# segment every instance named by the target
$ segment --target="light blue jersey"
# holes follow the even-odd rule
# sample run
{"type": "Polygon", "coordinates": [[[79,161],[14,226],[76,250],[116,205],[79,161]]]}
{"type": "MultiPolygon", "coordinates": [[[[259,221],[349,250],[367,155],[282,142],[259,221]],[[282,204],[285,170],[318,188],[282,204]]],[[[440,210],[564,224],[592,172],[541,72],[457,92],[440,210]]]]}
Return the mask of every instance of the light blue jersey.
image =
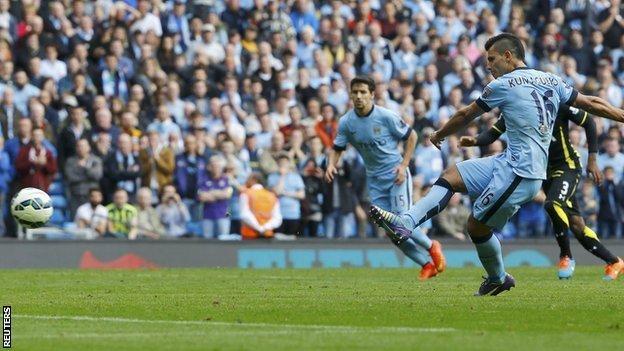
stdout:
{"type": "Polygon", "coordinates": [[[368,178],[386,176],[394,171],[397,166],[402,162],[402,156],[398,150],[399,142],[408,139],[412,129],[407,125],[397,113],[380,106],[374,105],[370,113],[365,116],[360,116],[351,108],[339,121],[338,133],[334,141],[334,149],[341,151],[345,149],[348,143],[354,146],[363,158],[368,178]]]}
{"type": "Polygon", "coordinates": [[[511,165],[514,173],[521,177],[531,179],[546,179],[546,170],[553,126],[556,118],[560,103],[569,105],[573,103],[577,95],[576,91],[556,75],[528,68],[522,67],[504,75],[489,83],[484,90],[481,97],[476,101],[477,105],[486,112],[498,107],[503,114],[507,128],[508,145],[505,154],[507,162],[511,165]]]}

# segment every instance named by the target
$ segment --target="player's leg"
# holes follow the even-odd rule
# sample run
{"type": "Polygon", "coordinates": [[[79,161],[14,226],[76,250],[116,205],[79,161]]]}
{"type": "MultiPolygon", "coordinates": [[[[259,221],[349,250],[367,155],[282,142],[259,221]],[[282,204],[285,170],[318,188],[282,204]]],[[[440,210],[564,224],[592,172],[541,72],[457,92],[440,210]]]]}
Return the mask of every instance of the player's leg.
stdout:
{"type": "Polygon", "coordinates": [[[580,173],[575,171],[563,170],[556,170],[544,185],[546,193],[546,200],[544,207],[552,222],[555,238],[560,248],[560,259],[558,265],[558,277],[561,279],[568,279],[572,277],[575,267],[575,261],[572,256],[568,232],[570,224],[566,211],[568,207],[569,199],[573,196],[580,177],[580,173]]]}
{"type": "MultiPolygon", "coordinates": [[[[391,241],[409,258],[420,266],[423,267],[430,263],[429,257],[419,250],[419,246],[410,235],[396,235],[395,231],[390,231],[384,228],[384,230],[391,241]]],[[[393,180],[389,178],[384,184],[378,179],[368,179],[369,192],[373,206],[385,209],[390,212],[393,208],[393,201],[390,190],[393,186],[393,180]]]]}
{"type": "Polygon", "coordinates": [[[581,245],[588,251],[597,257],[601,259],[606,263],[604,280],[615,280],[620,274],[624,274],[624,261],[610,252],[599,240],[597,235],[591,228],[587,227],[582,217],[577,214],[570,214],[569,218],[570,228],[573,233],[581,245]]]}
{"type": "Polygon", "coordinates": [[[409,231],[413,228],[418,226],[436,215],[445,208],[452,195],[456,192],[467,193],[473,197],[479,196],[492,177],[495,158],[501,156],[492,156],[490,157],[467,160],[451,166],[445,170],[443,174],[433,186],[427,194],[413,205],[413,207],[402,216],[390,216],[386,213],[373,213],[377,210],[374,206],[371,210],[373,216],[381,219],[391,226],[399,226],[407,227],[409,231]]]}
{"type": "MultiPolygon", "coordinates": [[[[424,280],[434,276],[444,271],[446,267],[446,262],[440,243],[436,241],[432,241],[421,228],[414,228],[408,237],[412,240],[407,240],[409,243],[410,256],[415,255],[428,261],[421,270],[420,279],[424,280]],[[413,248],[411,245],[411,241],[415,242],[419,247],[413,248]],[[433,262],[430,261],[429,256],[433,262]]],[[[402,184],[397,184],[393,181],[390,191],[390,198],[391,204],[390,209],[393,214],[401,214],[409,211],[412,205],[413,187],[412,177],[408,169],[406,169],[405,180],[402,184]]],[[[401,238],[397,244],[399,248],[404,247],[401,238]]],[[[404,252],[408,250],[402,249],[404,252]]]]}
{"type": "Polygon", "coordinates": [[[480,196],[473,202],[473,215],[469,218],[467,230],[476,248],[482,264],[488,275],[476,295],[496,295],[501,292],[511,289],[515,284],[513,277],[505,272],[502,255],[502,249],[498,238],[493,234],[492,229],[502,229],[510,218],[517,212],[521,205],[533,199],[540,189],[542,181],[538,179],[528,179],[517,176],[503,158],[496,158],[492,179],[480,196]]]}
{"type": "Polygon", "coordinates": [[[515,284],[513,277],[505,272],[502,254],[502,248],[499,240],[493,233],[492,228],[482,223],[471,215],[468,220],[467,226],[467,230],[474,244],[483,267],[487,273],[487,277],[481,285],[479,289],[475,294],[479,296],[486,295],[497,295],[502,292],[511,289],[515,284]]]}

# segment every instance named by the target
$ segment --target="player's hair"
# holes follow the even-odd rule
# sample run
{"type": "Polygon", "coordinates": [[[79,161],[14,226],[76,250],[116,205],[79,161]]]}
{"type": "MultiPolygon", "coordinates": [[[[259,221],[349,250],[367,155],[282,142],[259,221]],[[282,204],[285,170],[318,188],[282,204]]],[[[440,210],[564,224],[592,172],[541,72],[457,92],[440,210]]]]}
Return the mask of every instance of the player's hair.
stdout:
{"type": "Polygon", "coordinates": [[[368,86],[370,92],[373,93],[375,90],[376,86],[375,81],[371,78],[367,76],[357,76],[351,80],[350,84],[350,88],[353,89],[354,85],[359,84],[364,84],[368,86]]]}
{"type": "Polygon", "coordinates": [[[524,47],[520,39],[516,35],[509,33],[502,33],[488,39],[485,44],[485,50],[489,50],[494,46],[496,46],[496,50],[501,53],[503,53],[508,50],[518,59],[524,61],[525,57],[525,52],[524,47]]]}
{"type": "Polygon", "coordinates": [[[97,192],[102,193],[101,189],[98,187],[91,187],[88,192],[89,196],[90,195],[94,192],[97,192]]]}

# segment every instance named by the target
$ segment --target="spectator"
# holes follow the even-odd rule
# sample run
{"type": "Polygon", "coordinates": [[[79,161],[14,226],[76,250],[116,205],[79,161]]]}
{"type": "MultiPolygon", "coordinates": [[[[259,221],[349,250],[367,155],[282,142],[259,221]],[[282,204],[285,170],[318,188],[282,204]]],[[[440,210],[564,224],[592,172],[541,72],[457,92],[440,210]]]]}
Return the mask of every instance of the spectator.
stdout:
{"type": "Polygon", "coordinates": [[[183,202],[190,210],[191,216],[194,221],[199,220],[201,207],[196,201],[200,175],[205,170],[206,164],[205,158],[199,154],[198,145],[196,137],[192,135],[187,135],[184,140],[184,152],[176,156],[175,165],[174,181],[177,192],[181,197],[183,202]]]}
{"type": "Polygon", "coordinates": [[[164,185],[160,203],[156,209],[157,214],[160,221],[164,227],[165,234],[167,237],[176,238],[187,236],[186,224],[192,219],[188,209],[176,191],[175,187],[172,185],[164,185]]]}
{"type": "Polygon", "coordinates": [[[278,232],[289,235],[301,235],[301,230],[300,226],[301,218],[301,210],[300,201],[305,198],[305,188],[302,177],[297,172],[293,170],[292,161],[288,155],[282,154],[277,158],[278,166],[278,172],[270,174],[268,178],[267,185],[279,198],[281,215],[283,220],[278,232]]]}
{"type": "Polygon", "coordinates": [[[159,194],[165,185],[173,183],[173,178],[175,166],[175,157],[171,148],[161,141],[160,136],[154,129],[147,132],[147,144],[139,152],[139,161],[142,174],[141,179],[142,186],[150,188],[155,194],[159,194]]]}
{"type": "Polygon", "coordinates": [[[282,133],[276,131],[271,138],[270,148],[262,153],[260,157],[260,167],[265,174],[273,173],[278,171],[277,158],[283,151],[284,145],[284,137],[282,133]]]}
{"type": "Polygon", "coordinates": [[[303,167],[303,178],[305,193],[305,198],[302,202],[302,208],[303,230],[305,236],[312,237],[317,237],[319,233],[319,227],[322,221],[323,217],[321,209],[321,201],[323,185],[323,170],[318,166],[313,158],[309,158],[305,163],[303,167]]]}
{"type": "Polygon", "coordinates": [[[351,181],[351,166],[342,159],[337,166],[338,171],[331,185],[323,187],[323,201],[322,205],[323,213],[323,218],[324,236],[328,238],[347,237],[353,232],[350,229],[354,221],[354,196],[351,181]]]}
{"type": "Polygon", "coordinates": [[[624,175],[624,154],[620,150],[620,145],[617,139],[611,138],[606,141],[605,149],[605,153],[599,155],[597,160],[599,166],[604,172],[606,167],[611,167],[614,174],[614,181],[616,184],[620,182],[624,175]]]}
{"type": "Polygon", "coordinates": [[[615,179],[615,173],[613,167],[607,166],[603,169],[604,175],[604,180],[598,189],[599,196],[598,217],[598,232],[601,237],[607,239],[610,237],[615,237],[619,240],[622,236],[621,230],[622,220],[622,204],[624,200],[621,195],[617,190],[615,179]]]}
{"type": "Polygon", "coordinates": [[[430,141],[429,136],[433,133],[433,129],[429,128],[425,128],[423,131],[423,137],[424,143],[416,148],[415,153],[416,175],[422,178],[423,184],[427,186],[432,185],[442,172],[443,168],[443,161],[441,152],[430,141]]]}
{"type": "Polygon", "coordinates": [[[597,231],[597,217],[599,201],[597,194],[596,188],[592,180],[587,179],[582,182],[581,192],[578,198],[578,208],[580,209],[581,215],[585,221],[586,225],[593,230],[597,231]]]}
{"type": "Polygon", "coordinates": [[[51,150],[44,145],[44,133],[42,129],[34,129],[32,132],[32,140],[28,145],[21,148],[15,160],[15,165],[18,182],[18,188],[21,189],[28,187],[34,187],[42,190],[47,191],[57,170],[57,164],[56,159],[51,150]]]}
{"type": "Polygon", "coordinates": [[[324,103],[321,109],[322,120],[316,123],[315,128],[316,133],[318,137],[320,137],[322,142],[326,149],[330,149],[333,145],[333,141],[337,133],[338,129],[338,123],[336,117],[337,112],[335,107],[328,103],[324,103]]]}
{"type": "Polygon", "coordinates": [[[137,238],[159,239],[161,237],[165,235],[165,229],[162,224],[159,216],[156,210],[152,206],[152,189],[145,187],[138,189],[137,196],[137,238]]]}
{"type": "Polygon", "coordinates": [[[17,126],[20,119],[24,117],[20,111],[16,106],[14,102],[14,93],[12,88],[8,87],[3,90],[2,96],[2,103],[0,106],[0,125],[3,138],[6,140],[13,138],[17,131],[17,126]]]}
{"type": "Polygon", "coordinates": [[[86,232],[86,236],[96,238],[105,236],[107,230],[108,212],[107,208],[102,205],[103,196],[101,190],[98,188],[90,188],[88,195],[88,200],[77,208],[74,221],[78,230],[86,232]]]}
{"type": "Polygon", "coordinates": [[[14,76],[14,95],[13,99],[16,107],[23,116],[26,116],[28,113],[27,109],[28,105],[28,101],[33,97],[40,96],[41,90],[34,85],[29,82],[29,78],[24,70],[17,70],[14,76]]]}
{"type": "Polygon", "coordinates": [[[137,237],[137,209],[128,203],[128,194],[126,190],[122,189],[115,189],[113,196],[113,202],[106,207],[108,212],[108,220],[106,237],[121,238],[126,238],[134,241],[137,237]]]}
{"type": "Polygon", "coordinates": [[[126,198],[129,194],[133,198],[138,189],[139,179],[141,174],[141,170],[137,154],[133,152],[130,136],[126,134],[120,134],[117,144],[117,150],[109,154],[106,160],[104,160],[104,176],[102,179],[102,188],[105,195],[105,200],[107,194],[111,194],[116,188],[120,188],[126,191],[126,198]]]}
{"type": "Polygon", "coordinates": [[[166,105],[158,105],[156,112],[156,120],[149,125],[148,131],[153,131],[157,132],[160,136],[161,140],[169,140],[170,134],[175,134],[181,137],[181,131],[179,126],[171,119],[171,115],[166,105]]]}
{"type": "Polygon", "coordinates": [[[76,143],[76,155],[69,158],[65,164],[64,169],[65,179],[66,183],[69,188],[69,204],[71,216],[74,216],[78,207],[87,201],[90,190],[98,186],[103,174],[103,169],[102,160],[98,157],[92,154],[90,146],[86,139],[79,139],[76,143]]]}
{"type": "MultiPolygon", "coordinates": [[[[68,125],[60,132],[58,139],[58,145],[59,163],[62,164],[69,158],[76,154],[76,149],[77,141],[87,137],[90,135],[90,131],[85,122],[85,110],[80,106],[77,105],[69,107],[68,125]]],[[[83,201],[78,203],[83,203],[83,201]]]]}
{"type": "Polygon", "coordinates": [[[13,165],[10,163],[8,154],[4,151],[4,138],[0,135],[0,213],[2,218],[0,220],[0,237],[5,236],[6,230],[4,222],[5,207],[7,203],[7,196],[9,188],[10,183],[14,172],[13,165]]]}
{"type": "Polygon", "coordinates": [[[228,177],[224,173],[225,161],[220,155],[215,155],[210,158],[207,169],[209,170],[207,174],[201,173],[202,177],[199,180],[199,186],[198,199],[204,204],[203,223],[202,221],[203,231],[204,238],[217,238],[230,233],[230,220],[228,217],[228,206],[233,190],[229,183],[228,177]]]}
{"type": "Polygon", "coordinates": [[[450,199],[446,209],[436,219],[438,226],[439,234],[455,238],[462,241],[466,241],[465,225],[466,221],[470,215],[470,209],[463,205],[461,201],[462,195],[456,192],[450,199]]]}
{"type": "Polygon", "coordinates": [[[51,77],[55,83],[67,75],[67,68],[66,63],[58,59],[58,49],[55,44],[51,43],[47,43],[45,47],[45,59],[41,61],[41,68],[40,74],[44,77],[51,77]]]}
{"type": "Polygon", "coordinates": [[[241,193],[240,199],[241,215],[241,235],[243,239],[273,238],[275,234],[275,230],[281,225],[282,220],[279,201],[275,194],[265,189],[263,185],[263,179],[261,173],[252,173],[246,183],[247,190],[241,193]]]}

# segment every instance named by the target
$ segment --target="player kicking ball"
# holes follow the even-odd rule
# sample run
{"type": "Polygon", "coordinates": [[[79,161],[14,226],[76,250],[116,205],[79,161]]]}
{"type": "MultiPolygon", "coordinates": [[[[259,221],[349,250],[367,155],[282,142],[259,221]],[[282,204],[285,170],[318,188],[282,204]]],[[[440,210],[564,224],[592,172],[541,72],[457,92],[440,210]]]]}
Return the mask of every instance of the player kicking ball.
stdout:
{"type": "MultiPolygon", "coordinates": [[[[389,213],[402,214],[409,210],[412,204],[412,183],[408,165],[417,142],[417,135],[395,112],[373,104],[373,93],[375,89],[375,83],[370,77],[355,77],[350,84],[350,95],[354,108],[348,111],[340,118],[338,130],[325,175],[326,181],[331,183],[337,171],[337,164],[348,143],[355,147],[362,157],[366,168],[367,184],[373,204],[389,213]],[[398,145],[401,141],[405,142],[403,156],[398,152],[398,145]]],[[[419,278],[426,280],[444,271],[446,265],[440,243],[430,240],[419,228],[395,230],[381,224],[392,242],[407,256],[422,267],[419,278]]]]}
{"type": "MultiPolygon", "coordinates": [[[[575,193],[582,175],[582,167],[578,153],[573,147],[569,140],[569,120],[583,127],[587,136],[589,154],[587,168],[588,173],[597,185],[601,184],[602,175],[596,161],[596,154],[598,150],[597,134],[595,124],[588,112],[564,105],[559,110],[555,124],[549,149],[547,179],[542,186],[546,196],[545,208],[553,224],[554,235],[560,248],[560,257],[558,275],[559,279],[568,279],[572,277],[575,267],[575,261],[572,256],[568,234],[569,228],[583,247],[606,263],[604,280],[615,280],[619,274],[624,273],[624,261],[610,252],[598,239],[597,235],[591,228],[587,227],[579,212],[575,197],[575,193]]],[[[505,120],[501,117],[492,128],[476,137],[461,137],[460,146],[483,146],[491,144],[505,132],[505,120]]]]}
{"type": "Polygon", "coordinates": [[[421,199],[404,215],[396,215],[377,206],[371,207],[371,218],[388,227],[398,236],[405,232],[409,232],[444,209],[454,192],[468,193],[474,200],[472,212],[467,223],[467,230],[476,248],[480,260],[487,274],[475,295],[497,295],[515,286],[515,280],[504,268],[501,245],[498,239],[493,233],[493,229],[501,229],[521,205],[533,199],[538,192],[546,175],[548,152],[554,125],[560,104],[573,105],[584,109],[593,114],[622,122],[624,118],[624,111],[614,107],[601,98],[580,94],[556,75],[528,68],[524,62],[524,46],[515,34],[503,33],[489,39],[484,46],[487,52],[487,67],[495,79],[489,83],[476,101],[457,111],[447,123],[429,138],[438,148],[444,138],[461,130],[477,117],[498,107],[504,116],[509,145],[503,154],[484,158],[467,160],[447,168],[425,197],[421,199]]]}

